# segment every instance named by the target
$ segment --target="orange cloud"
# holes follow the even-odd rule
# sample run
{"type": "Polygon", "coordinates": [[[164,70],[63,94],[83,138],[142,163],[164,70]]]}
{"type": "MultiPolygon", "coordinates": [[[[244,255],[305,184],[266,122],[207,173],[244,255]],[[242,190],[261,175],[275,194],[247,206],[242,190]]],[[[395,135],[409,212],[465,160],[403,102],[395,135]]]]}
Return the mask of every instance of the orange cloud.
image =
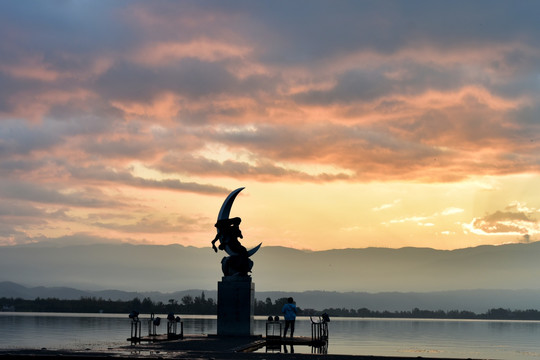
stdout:
{"type": "Polygon", "coordinates": [[[475,234],[482,235],[527,235],[527,237],[534,236],[540,234],[540,222],[531,216],[530,211],[524,212],[523,211],[511,210],[514,208],[511,204],[506,211],[497,211],[480,218],[476,218],[471,221],[471,223],[463,225],[465,229],[475,234]]]}
{"type": "Polygon", "coordinates": [[[158,66],[173,63],[184,58],[197,58],[206,61],[211,61],[224,60],[228,58],[239,58],[249,55],[250,49],[246,47],[233,44],[229,44],[206,38],[192,39],[188,42],[184,43],[174,42],[158,42],[148,44],[135,51],[133,55],[128,57],[130,60],[148,66],[158,66]]]}
{"type": "Polygon", "coordinates": [[[9,112],[0,112],[0,116],[7,118],[15,117],[29,120],[35,122],[41,121],[50,111],[54,106],[65,105],[71,102],[83,102],[88,100],[94,98],[94,94],[86,89],[82,88],[69,90],[59,90],[53,89],[46,91],[38,92],[30,91],[20,92],[11,96],[8,101],[12,107],[9,112]]]}
{"type": "Polygon", "coordinates": [[[39,58],[40,57],[27,57],[20,63],[8,65],[9,64],[0,64],[0,70],[16,78],[35,80],[46,82],[53,82],[60,78],[62,75],[59,71],[52,69],[39,58]]]}

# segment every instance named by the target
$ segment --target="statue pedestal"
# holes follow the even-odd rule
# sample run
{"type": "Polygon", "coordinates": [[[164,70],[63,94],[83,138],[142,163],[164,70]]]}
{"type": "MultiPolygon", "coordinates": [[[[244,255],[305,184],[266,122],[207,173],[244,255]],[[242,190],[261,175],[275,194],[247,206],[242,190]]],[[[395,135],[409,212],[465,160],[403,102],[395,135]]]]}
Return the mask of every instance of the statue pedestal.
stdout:
{"type": "Polygon", "coordinates": [[[253,335],[254,311],[254,284],[250,276],[225,276],[218,283],[218,305],[217,336],[249,336],[253,335]]]}

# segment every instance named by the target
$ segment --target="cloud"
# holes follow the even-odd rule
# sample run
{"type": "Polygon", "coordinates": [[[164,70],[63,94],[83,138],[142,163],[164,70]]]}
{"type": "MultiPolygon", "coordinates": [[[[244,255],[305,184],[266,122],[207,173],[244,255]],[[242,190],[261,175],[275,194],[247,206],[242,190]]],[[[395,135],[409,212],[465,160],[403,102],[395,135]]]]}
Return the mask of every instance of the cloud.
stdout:
{"type": "Polygon", "coordinates": [[[330,173],[316,170],[312,172],[296,170],[293,166],[289,167],[281,165],[276,165],[273,161],[261,159],[254,162],[228,160],[220,161],[198,157],[187,156],[181,157],[168,156],[164,158],[162,164],[156,166],[160,171],[169,172],[173,172],[182,171],[205,176],[225,176],[237,178],[254,179],[261,181],[274,181],[281,180],[298,181],[302,180],[307,181],[319,182],[323,181],[344,180],[348,179],[350,175],[343,172],[334,172],[330,173]]]}
{"type": "MultiPolygon", "coordinates": [[[[415,223],[420,226],[430,227],[435,226],[435,222],[426,222],[429,220],[433,221],[440,218],[442,216],[446,216],[453,215],[464,212],[464,209],[459,208],[455,207],[449,207],[440,212],[437,212],[430,215],[417,215],[402,217],[396,219],[392,219],[387,222],[382,223],[385,224],[396,224],[411,223],[415,223]]],[[[390,208],[401,202],[400,200],[396,200],[390,204],[386,204],[379,207],[373,209],[374,211],[378,211],[390,208]]]]}
{"type": "MultiPolygon", "coordinates": [[[[408,1],[366,2],[345,1],[330,7],[326,1],[272,2],[217,1],[151,2],[68,2],[56,0],[31,5],[27,2],[0,2],[0,165],[2,201],[15,203],[12,213],[0,211],[0,221],[17,220],[6,232],[22,238],[42,236],[22,231],[25,220],[33,230],[41,220],[53,225],[54,220],[97,227],[119,233],[156,228],[174,229],[177,222],[144,212],[123,190],[137,191],[137,200],[145,199],[144,190],[172,191],[178,196],[227,194],[229,183],[240,180],[261,183],[369,184],[373,182],[456,183],[480,177],[538,173],[540,94],[538,90],[540,24],[534,15],[540,8],[538,4],[491,1],[489,7],[477,2],[408,1]],[[122,208],[137,208],[137,217],[107,222],[98,216],[122,208]]],[[[533,215],[515,208],[472,221],[471,230],[492,233],[522,233],[534,225],[533,215]],[[512,218],[512,214],[527,214],[527,218],[512,218]]],[[[440,213],[449,216],[463,210],[459,204],[440,213]]],[[[424,221],[404,214],[398,221],[424,221]]],[[[374,212],[392,207],[395,203],[372,208],[374,212]]]]}
{"type": "Polygon", "coordinates": [[[164,65],[168,66],[171,62],[175,63],[180,60],[188,58],[195,58],[205,62],[223,61],[225,59],[240,59],[250,54],[250,48],[232,43],[221,42],[210,38],[204,38],[192,39],[187,42],[154,42],[147,44],[140,49],[136,50],[133,56],[134,61],[147,66],[155,66],[164,65]]]}
{"type": "MultiPolygon", "coordinates": [[[[274,8],[267,5],[225,8],[214,3],[199,7],[193,4],[174,7],[163,5],[154,8],[135,1],[128,12],[123,6],[113,6],[113,14],[120,15],[123,21],[133,17],[148,26],[132,33],[130,38],[125,32],[114,33],[112,39],[132,38],[123,46],[131,48],[126,54],[108,47],[110,39],[90,43],[86,49],[68,48],[69,56],[27,57],[25,62],[2,67],[16,85],[24,72],[16,70],[23,66],[35,68],[37,76],[28,71],[26,77],[55,87],[57,92],[46,98],[42,93],[52,86],[26,86],[14,99],[20,114],[32,112],[32,118],[65,112],[70,107],[92,101],[92,106],[117,108],[117,118],[109,118],[110,129],[126,132],[122,120],[136,116],[143,120],[167,124],[167,130],[178,131],[171,121],[180,121],[200,137],[209,128],[200,128],[201,123],[237,123],[256,117],[257,134],[227,134],[210,130],[215,142],[224,142],[232,149],[245,149],[256,156],[267,155],[260,161],[331,164],[357,175],[348,178],[358,181],[405,179],[418,179],[422,181],[460,181],[475,172],[479,174],[508,174],[538,167],[531,155],[536,148],[511,141],[535,130],[537,124],[524,122],[516,123],[511,117],[526,100],[504,97],[494,84],[499,66],[485,67],[485,63],[494,60],[476,55],[470,64],[436,57],[437,42],[427,27],[438,25],[429,21],[417,22],[415,26],[425,27],[426,33],[413,30],[412,34],[421,38],[421,49],[431,48],[430,52],[415,57],[413,45],[405,39],[389,47],[382,38],[375,42],[363,32],[353,31],[368,25],[349,15],[339,22],[359,39],[339,37],[342,44],[334,44],[338,31],[330,27],[327,35],[312,44],[325,50],[310,55],[315,59],[326,55],[370,57],[374,50],[378,60],[365,63],[351,62],[344,68],[327,66],[323,72],[310,72],[313,67],[320,68],[324,62],[287,63],[277,70],[274,63],[257,51],[260,45],[243,27],[250,26],[263,28],[283,21],[282,14],[287,6],[274,8]],[[246,12],[251,12],[262,21],[257,24],[249,21],[233,23],[229,33],[221,34],[211,27],[242,16],[246,12]],[[84,66],[75,66],[85,51],[95,55],[83,65],[106,63],[100,72],[84,70],[84,66]],[[176,38],[162,19],[180,15],[178,24],[187,31],[176,38]],[[256,69],[245,77],[237,70],[246,66],[256,69]],[[187,13],[201,17],[200,25],[187,20],[187,13]],[[309,84],[332,83],[327,89],[310,88],[309,84]],[[298,86],[305,89],[285,98],[283,94],[298,86]],[[316,114],[321,107],[328,107],[326,116],[320,118],[316,114]],[[209,26],[198,38],[193,36],[205,23],[209,26]],[[23,105],[30,97],[39,100],[31,106],[23,105]],[[497,144],[499,151],[493,152],[493,144],[497,144]],[[347,38],[354,46],[347,48],[347,38]],[[289,108],[296,108],[293,118],[289,108]]],[[[155,139],[128,132],[119,136],[83,143],[82,150],[101,156],[151,158],[163,150],[155,144],[155,139]]],[[[414,15],[395,2],[380,6],[396,21],[375,24],[382,32],[406,25],[400,13],[414,15]]],[[[20,135],[29,139],[13,143],[38,145],[50,136],[51,146],[62,139],[38,129],[26,129],[20,135]]],[[[292,7],[284,25],[276,29],[275,39],[285,43],[292,38],[282,30],[297,24],[290,21],[299,15],[297,7],[292,7]]],[[[497,60],[500,65],[539,55],[520,50],[520,56],[509,56],[512,52],[501,47],[497,60]]],[[[344,7],[376,16],[381,9],[372,5],[348,3],[344,7]]],[[[456,52],[474,52],[464,34],[455,34],[456,52]]],[[[420,13],[439,14],[440,10],[421,2],[410,5],[420,13]]],[[[527,22],[521,27],[511,27],[508,42],[512,44],[524,28],[538,30],[527,22]]],[[[329,11],[318,1],[308,12],[313,15],[329,11]]],[[[492,11],[496,19],[504,13],[505,4],[499,2],[492,11]]],[[[306,29],[320,27],[320,23],[304,15],[306,29]]],[[[292,35],[310,46],[307,34],[295,30],[292,35]]],[[[73,6],[65,11],[77,15],[86,8],[73,6]]],[[[463,19],[468,26],[477,27],[474,16],[463,19]]],[[[53,30],[58,32],[62,24],[54,24],[53,30]]],[[[57,127],[55,135],[68,130],[57,127]]],[[[15,147],[6,141],[3,146],[15,147]]]]}
{"type": "Polygon", "coordinates": [[[0,246],[9,245],[26,244],[43,240],[43,236],[36,235],[36,229],[38,233],[39,231],[52,226],[58,229],[58,222],[73,222],[77,220],[68,214],[69,209],[69,205],[63,206],[64,205],[41,203],[39,199],[34,202],[25,201],[24,199],[20,200],[16,198],[6,198],[1,195],[4,200],[0,205],[0,246]]]}
{"type": "Polygon", "coordinates": [[[381,205],[372,209],[374,211],[380,211],[385,210],[391,208],[395,206],[401,202],[401,199],[397,199],[390,203],[381,205]]]}
{"type": "Polygon", "coordinates": [[[533,212],[524,208],[517,209],[516,204],[511,204],[503,211],[499,210],[480,218],[475,218],[468,224],[463,225],[464,229],[478,235],[518,235],[529,241],[531,236],[539,235],[540,231],[540,222],[532,216],[533,212]]]}
{"type": "Polygon", "coordinates": [[[444,216],[451,215],[452,215],[464,212],[464,209],[455,207],[451,207],[444,209],[441,214],[444,216]]]}
{"type": "Polygon", "coordinates": [[[219,64],[215,63],[204,62],[197,59],[185,59],[176,64],[172,64],[159,68],[151,68],[141,67],[131,63],[118,63],[101,76],[97,83],[97,91],[110,99],[117,100],[126,100],[144,102],[154,98],[159,94],[170,91],[189,98],[196,98],[230,92],[236,92],[243,86],[232,74],[219,64]]]}
{"type": "Polygon", "coordinates": [[[47,213],[43,210],[28,204],[15,201],[5,202],[5,201],[0,204],[0,245],[13,245],[27,242],[28,238],[27,234],[22,229],[34,226],[41,226],[46,224],[46,219],[47,213]]]}
{"type": "Polygon", "coordinates": [[[106,183],[112,183],[137,187],[176,190],[209,194],[226,194],[230,191],[223,187],[207,184],[201,184],[194,182],[186,182],[176,179],[164,179],[162,180],[148,179],[132,175],[129,171],[112,169],[101,166],[91,166],[86,168],[78,167],[74,167],[70,168],[71,175],[75,178],[88,181],[95,180],[106,183]]]}
{"type": "Polygon", "coordinates": [[[309,164],[317,164],[332,165],[353,173],[350,180],[361,181],[422,178],[426,180],[439,181],[459,176],[459,173],[448,173],[432,166],[434,159],[446,159],[451,152],[442,149],[398,138],[383,132],[358,125],[350,126],[338,124],[307,124],[301,127],[271,126],[267,125],[256,126],[254,130],[235,132],[216,132],[212,134],[216,142],[222,143],[237,151],[244,149],[256,156],[263,156],[274,162],[303,162],[309,164]]]}
{"type": "Polygon", "coordinates": [[[60,246],[71,245],[79,245],[102,244],[117,244],[121,242],[125,242],[132,239],[127,238],[122,241],[117,239],[80,232],[69,235],[57,237],[52,237],[40,236],[26,239],[18,244],[23,245],[36,244],[33,246],[46,245],[60,246]]]}
{"type": "Polygon", "coordinates": [[[395,63],[391,60],[384,59],[382,65],[350,69],[336,75],[334,87],[326,90],[314,90],[295,94],[295,99],[301,103],[324,105],[329,105],[335,103],[353,103],[357,102],[370,103],[377,99],[401,96],[417,96],[428,91],[436,91],[445,92],[456,91],[467,84],[466,69],[462,69],[457,63],[449,67],[431,63],[413,62],[402,64],[395,63]]]}
{"type": "Polygon", "coordinates": [[[207,231],[213,224],[206,218],[188,217],[177,217],[172,221],[167,218],[161,218],[155,215],[146,215],[135,222],[127,224],[120,224],[116,222],[95,222],[92,225],[102,228],[114,230],[124,233],[134,233],[138,234],[145,233],[152,233],[156,234],[163,233],[177,233],[199,231],[207,231]]]}
{"type": "Polygon", "coordinates": [[[47,187],[40,184],[35,184],[22,182],[2,181],[2,185],[0,188],[0,196],[5,199],[10,199],[23,200],[36,203],[75,206],[89,207],[91,208],[98,207],[119,206],[121,202],[103,197],[101,192],[94,189],[79,189],[75,190],[52,186],[47,187]]]}
{"type": "Polygon", "coordinates": [[[47,150],[63,142],[62,136],[51,129],[43,128],[30,128],[21,123],[14,121],[2,121],[2,127],[0,127],[0,158],[6,159],[14,155],[25,155],[34,151],[47,150]]]}
{"type": "Polygon", "coordinates": [[[419,225],[423,225],[425,220],[427,220],[431,218],[430,216],[414,216],[410,217],[404,218],[390,220],[389,223],[391,224],[402,223],[413,222],[418,224],[419,225]]]}

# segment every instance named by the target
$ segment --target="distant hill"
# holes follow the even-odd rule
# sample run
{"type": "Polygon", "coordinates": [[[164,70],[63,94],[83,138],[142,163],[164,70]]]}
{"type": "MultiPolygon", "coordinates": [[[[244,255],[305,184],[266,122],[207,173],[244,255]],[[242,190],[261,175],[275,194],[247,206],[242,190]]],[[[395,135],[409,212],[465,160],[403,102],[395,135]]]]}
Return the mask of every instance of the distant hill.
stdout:
{"type": "Polygon", "coordinates": [[[46,287],[42,286],[34,287],[28,287],[8,281],[0,282],[0,297],[29,299],[32,300],[38,298],[54,298],[70,300],[76,300],[85,297],[92,297],[115,300],[131,300],[137,297],[141,299],[148,297],[155,301],[160,301],[167,303],[169,299],[174,299],[180,301],[184,296],[189,295],[194,297],[199,295],[204,291],[206,297],[216,299],[217,290],[185,290],[168,293],[156,292],[136,292],[116,290],[82,290],[66,287],[46,287]]]}
{"type": "MultiPolygon", "coordinates": [[[[509,290],[540,289],[540,242],[535,243],[494,246],[485,246],[449,251],[420,248],[403,248],[399,249],[377,248],[333,250],[325,251],[305,251],[282,247],[263,247],[253,256],[254,266],[252,274],[257,292],[280,290],[287,292],[300,292],[314,290],[330,292],[363,292],[370,293],[393,292],[408,293],[484,289],[509,290]]],[[[216,254],[209,248],[199,248],[176,245],[161,246],[153,245],[122,245],[99,244],[74,246],[47,246],[41,245],[0,247],[0,281],[11,281],[29,287],[63,287],[93,290],[115,289],[134,292],[145,292],[156,291],[166,293],[187,289],[216,289],[221,276],[220,263],[223,253],[216,254]]]]}
{"type": "MultiPolygon", "coordinates": [[[[383,293],[310,291],[302,292],[288,292],[276,291],[256,292],[256,299],[260,301],[270,298],[273,302],[280,298],[292,296],[300,307],[308,309],[322,310],[326,308],[339,308],[354,309],[367,308],[371,310],[405,311],[417,308],[424,310],[463,310],[483,313],[490,309],[497,308],[516,310],[540,309],[540,290],[454,290],[454,291],[419,293],[413,293],[387,292],[383,293]]],[[[198,296],[204,291],[206,297],[217,299],[216,290],[186,290],[169,293],[153,292],[130,292],[114,290],[88,291],[62,287],[49,288],[43,287],[26,287],[10,282],[0,282],[0,297],[31,299],[40,298],[78,299],[82,297],[92,297],[115,300],[131,300],[136,297],[142,299],[149,296],[154,302],[161,301],[166,304],[170,299],[176,299],[179,303],[184,296],[189,295],[193,297],[198,296]]]]}

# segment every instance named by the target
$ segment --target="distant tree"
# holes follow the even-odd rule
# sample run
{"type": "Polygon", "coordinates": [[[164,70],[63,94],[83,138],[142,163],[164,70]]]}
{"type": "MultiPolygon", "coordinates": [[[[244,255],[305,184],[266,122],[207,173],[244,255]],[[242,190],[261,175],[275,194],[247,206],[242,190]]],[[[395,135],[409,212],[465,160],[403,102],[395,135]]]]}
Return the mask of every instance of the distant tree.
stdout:
{"type": "Polygon", "coordinates": [[[154,304],[150,298],[148,297],[147,297],[143,299],[141,305],[141,313],[150,313],[154,312],[154,304]]]}
{"type": "MultiPolygon", "coordinates": [[[[142,314],[174,312],[176,314],[217,314],[217,304],[213,299],[209,298],[202,292],[200,296],[193,297],[188,295],[183,297],[180,304],[174,299],[169,299],[167,305],[160,301],[155,304],[148,296],[141,301],[138,297],[128,301],[124,301],[90,297],[82,297],[77,300],[63,300],[55,298],[37,298],[33,300],[27,300],[19,298],[0,298],[0,307],[5,308],[15,307],[15,311],[38,312],[82,312],[91,313],[101,311],[109,313],[128,313],[132,310],[137,310],[142,314]]],[[[366,308],[351,309],[343,308],[330,308],[319,311],[312,309],[304,309],[298,308],[299,315],[317,316],[326,311],[332,317],[349,317],[353,316],[387,318],[439,318],[462,319],[492,319],[515,320],[540,320],[540,311],[534,309],[522,310],[514,310],[499,308],[489,310],[485,313],[479,314],[468,311],[451,310],[446,312],[442,310],[423,310],[416,307],[409,311],[372,311],[366,308]]],[[[273,304],[270,298],[266,298],[265,301],[255,301],[255,310],[257,315],[263,315],[282,316],[281,308],[288,299],[284,298],[277,299],[273,304]]]]}
{"type": "Polygon", "coordinates": [[[281,311],[284,305],[288,302],[286,297],[283,297],[276,300],[275,300],[274,304],[272,308],[275,315],[282,315],[281,311]]]}
{"type": "Polygon", "coordinates": [[[502,320],[511,318],[511,311],[507,309],[499,308],[497,309],[492,309],[488,311],[487,316],[490,319],[500,319],[502,320]]]}
{"type": "Polygon", "coordinates": [[[142,304],[139,298],[137,297],[135,297],[131,302],[132,308],[135,310],[140,309],[142,305],[142,304]]]}
{"type": "Polygon", "coordinates": [[[371,311],[369,309],[365,308],[361,308],[357,310],[357,316],[362,317],[371,317],[371,311]]]}
{"type": "Polygon", "coordinates": [[[186,296],[182,297],[181,301],[183,305],[188,306],[192,305],[194,301],[192,296],[188,295],[184,295],[186,296]]]}

